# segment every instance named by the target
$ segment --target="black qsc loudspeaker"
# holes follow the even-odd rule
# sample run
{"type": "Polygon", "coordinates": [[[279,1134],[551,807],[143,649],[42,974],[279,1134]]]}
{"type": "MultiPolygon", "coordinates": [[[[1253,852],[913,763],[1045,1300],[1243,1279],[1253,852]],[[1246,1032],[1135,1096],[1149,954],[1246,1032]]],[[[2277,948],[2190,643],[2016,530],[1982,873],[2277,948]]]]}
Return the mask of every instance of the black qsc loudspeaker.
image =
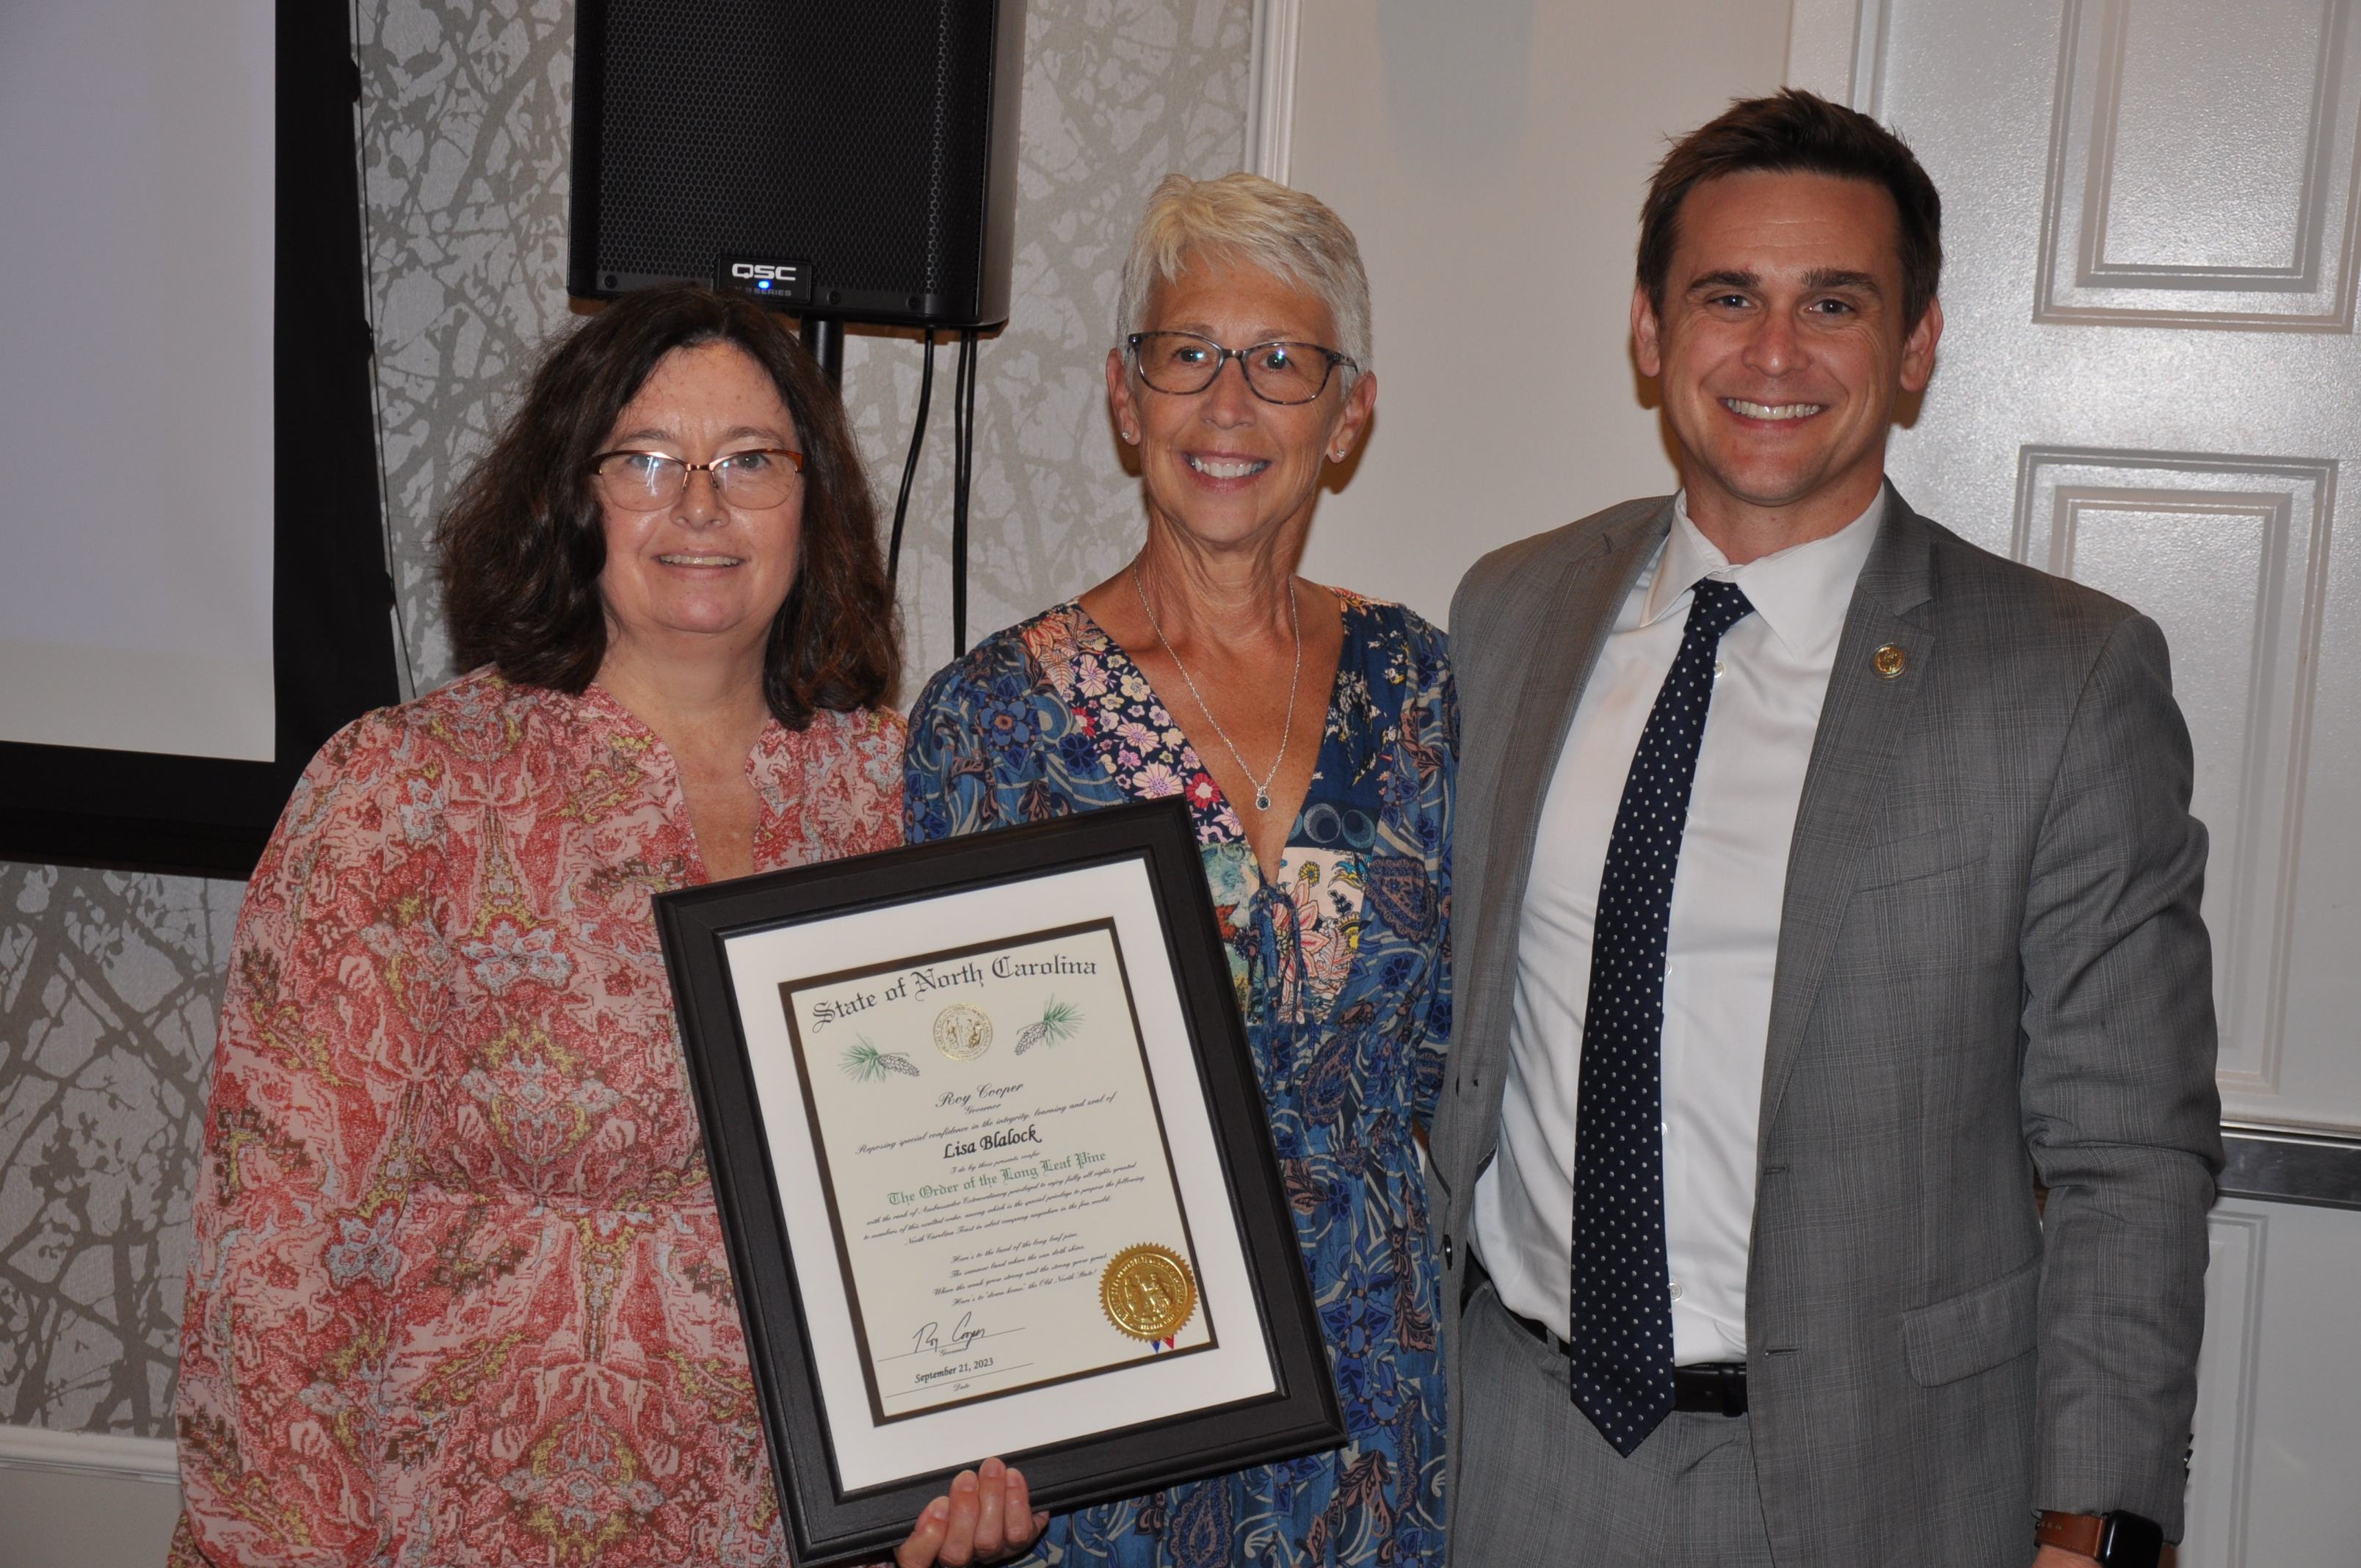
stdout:
{"type": "Polygon", "coordinates": [[[577,9],[569,292],[602,300],[656,284],[686,280],[740,292],[804,318],[943,328],[991,328],[1007,321],[1024,31],[1024,0],[582,0],[577,9]]]}

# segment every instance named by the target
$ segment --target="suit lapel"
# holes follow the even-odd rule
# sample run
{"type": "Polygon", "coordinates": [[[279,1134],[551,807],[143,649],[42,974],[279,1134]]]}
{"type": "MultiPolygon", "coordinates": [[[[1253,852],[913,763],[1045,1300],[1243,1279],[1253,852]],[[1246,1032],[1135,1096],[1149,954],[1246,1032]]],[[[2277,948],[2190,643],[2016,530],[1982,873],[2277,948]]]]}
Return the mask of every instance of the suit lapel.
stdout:
{"type": "MultiPolygon", "coordinates": [[[[1508,1053],[1508,1012],[1512,1005],[1519,927],[1539,817],[1580,697],[1630,589],[1672,527],[1673,505],[1668,498],[1649,510],[1609,520],[1588,546],[1565,562],[1542,611],[1520,634],[1530,638],[1530,658],[1504,735],[1485,838],[1483,887],[1474,942],[1468,1037],[1493,1043],[1490,1078],[1497,1079],[1508,1053]]],[[[1488,1102],[1492,1113],[1478,1141],[1477,1164],[1489,1156],[1498,1132],[1498,1091],[1488,1102]]]]}
{"type": "Polygon", "coordinates": [[[1888,484],[1886,514],[1850,603],[1799,803],[1785,883],[1766,1048],[1760,1124],[1764,1148],[1797,1056],[1863,855],[1871,845],[1892,773],[1898,739],[1926,682],[1936,643],[1927,608],[1934,596],[1931,529],[1888,484]],[[1890,679],[1878,674],[1875,658],[1888,645],[1903,652],[1903,672],[1890,679]]]}

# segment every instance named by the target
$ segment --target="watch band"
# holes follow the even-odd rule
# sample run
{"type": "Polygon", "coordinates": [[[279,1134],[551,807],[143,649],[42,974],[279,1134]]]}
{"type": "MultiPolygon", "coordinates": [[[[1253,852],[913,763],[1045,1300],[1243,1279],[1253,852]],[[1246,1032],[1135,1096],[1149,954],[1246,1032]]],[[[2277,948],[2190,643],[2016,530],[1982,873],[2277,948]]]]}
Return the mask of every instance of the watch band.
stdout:
{"type": "Polygon", "coordinates": [[[2042,1546],[2054,1546],[2089,1557],[2106,1568],[2158,1568],[2164,1546],[2162,1530],[2156,1522],[2125,1510],[2114,1510],[2100,1517],[2044,1510],[2039,1517],[2036,1541],[2042,1546]]]}
{"type": "Polygon", "coordinates": [[[2097,1560],[2104,1541],[2106,1522],[2103,1517],[2044,1510],[2039,1517],[2037,1537],[2039,1545],[2056,1547],[2097,1560]]]}

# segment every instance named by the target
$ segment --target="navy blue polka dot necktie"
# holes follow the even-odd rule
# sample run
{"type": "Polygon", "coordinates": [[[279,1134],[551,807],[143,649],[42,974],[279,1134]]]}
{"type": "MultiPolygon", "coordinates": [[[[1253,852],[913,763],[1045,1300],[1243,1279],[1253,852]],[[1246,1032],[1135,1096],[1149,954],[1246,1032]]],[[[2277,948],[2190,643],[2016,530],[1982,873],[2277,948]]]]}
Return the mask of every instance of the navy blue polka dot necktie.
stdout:
{"type": "Polygon", "coordinates": [[[1707,578],[1697,581],[1680,647],[1648,719],[1622,793],[1602,874],[1584,1022],[1578,1091],[1568,1349],[1571,1396],[1619,1453],[1629,1457],[1675,1407],[1674,1360],[1664,1200],[1661,1053],[1667,929],[1675,878],[1721,637],[1753,608],[1736,585],[1707,578]]]}

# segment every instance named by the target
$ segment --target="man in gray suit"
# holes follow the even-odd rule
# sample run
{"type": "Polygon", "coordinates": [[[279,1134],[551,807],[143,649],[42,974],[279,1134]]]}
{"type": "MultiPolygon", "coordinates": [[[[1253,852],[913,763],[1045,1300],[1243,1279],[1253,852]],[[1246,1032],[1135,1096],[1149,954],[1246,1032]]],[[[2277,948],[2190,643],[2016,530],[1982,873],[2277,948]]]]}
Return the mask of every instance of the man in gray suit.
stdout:
{"type": "Polygon", "coordinates": [[[1896,397],[1927,386],[1942,329],[1938,197],[1909,151],[1871,119],[1805,93],[1738,104],[1667,155],[1644,206],[1632,334],[1679,447],[1680,494],[1627,503],[1485,557],[1460,586],[1450,623],[1464,724],[1455,890],[1458,1028],[1433,1136],[1434,1217],[1448,1273],[1453,1557],[1464,1568],[1517,1564],[2147,1564],[2180,1529],[2219,1131],[2208,940],[2198,914],[2206,835],[2188,813],[2192,762],[2158,627],[2118,601],[1989,554],[1914,512],[1883,477],[1896,397]]]}

